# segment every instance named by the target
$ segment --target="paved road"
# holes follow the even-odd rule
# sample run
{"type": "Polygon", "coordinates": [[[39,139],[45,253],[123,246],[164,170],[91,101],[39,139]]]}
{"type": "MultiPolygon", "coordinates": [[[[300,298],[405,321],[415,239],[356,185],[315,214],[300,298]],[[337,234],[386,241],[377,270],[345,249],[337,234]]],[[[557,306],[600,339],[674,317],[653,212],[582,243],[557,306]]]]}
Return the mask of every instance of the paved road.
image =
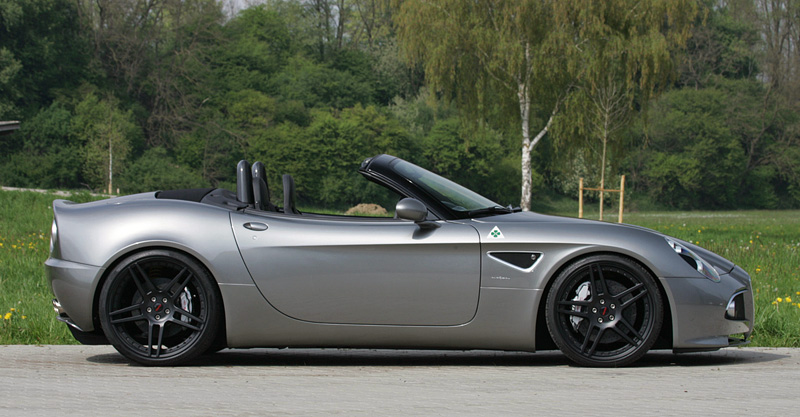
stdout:
{"type": "Polygon", "coordinates": [[[570,366],[564,357],[556,353],[443,352],[310,349],[277,350],[273,349],[228,350],[206,357],[191,366],[172,368],[148,368],[129,364],[110,347],[84,346],[0,346],[0,416],[56,416],[135,415],[139,416],[258,415],[550,415],[556,413],[575,415],[796,415],[800,407],[800,349],[729,349],[711,353],[673,355],[667,352],[649,354],[635,367],[615,369],[589,369],[570,366]]]}

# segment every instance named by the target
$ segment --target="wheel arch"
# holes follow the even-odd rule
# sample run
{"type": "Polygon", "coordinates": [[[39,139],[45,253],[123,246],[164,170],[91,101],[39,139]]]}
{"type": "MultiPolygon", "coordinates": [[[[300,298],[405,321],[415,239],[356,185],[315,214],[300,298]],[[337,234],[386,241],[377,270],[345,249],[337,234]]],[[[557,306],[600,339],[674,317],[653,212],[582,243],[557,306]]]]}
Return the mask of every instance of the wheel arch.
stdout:
{"type": "Polygon", "coordinates": [[[542,296],[537,307],[535,330],[535,350],[542,350],[558,349],[547,328],[546,319],[546,299],[549,292],[556,279],[563,271],[576,262],[589,257],[601,255],[610,255],[625,258],[639,265],[653,276],[662,298],[664,310],[663,323],[657,340],[651,349],[671,349],[673,343],[672,312],[673,308],[672,301],[658,276],[648,264],[628,254],[606,250],[600,250],[580,253],[564,261],[547,278],[546,284],[542,290],[542,296]]]}
{"type": "Polygon", "coordinates": [[[103,266],[101,275],[94,288],[92,303],[92,319],[95,330],[102,332],[102,328],[99,317],[99,304],[101,291],[110,274],[116,267],[119,264],[129,257],[142,252],[152,250],[163,250],[176,252],[188,257],[198,263],[209,275],[217,290],[221,307],[220,327],[214,343],[215,345],[221,342],[224,345],[227,339],[225,308],[225,303],[221,291],[218,280],[212,269],[205,258],[188,248],[169,242],[142,242],[124,249],[118,252],[103,266]]]}

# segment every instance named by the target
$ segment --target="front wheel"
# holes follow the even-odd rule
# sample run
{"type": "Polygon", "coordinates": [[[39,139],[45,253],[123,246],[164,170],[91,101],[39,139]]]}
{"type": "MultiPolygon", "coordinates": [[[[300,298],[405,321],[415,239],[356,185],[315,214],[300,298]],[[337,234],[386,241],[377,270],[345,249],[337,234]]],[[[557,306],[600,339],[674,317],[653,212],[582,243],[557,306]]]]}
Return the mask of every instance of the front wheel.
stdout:
{"type": "Polygon", "coordinates": [[[564,354],[579,365],[603,367],[628,365],[639,359],[652,347],[659,335],[663,320],[663,304],[661,295],[653,276],[640,265],[626,258],[614,255],[596,255],[576,261],[559,274],[548,293],[546,305],[546,318],[548,329],[554,341],[564,354]]]}
{"type": "Polygon", "coordinates": [[[99,302],[99,313],[102,326],[107,338],[120,353],[133,361],[146,365],[168,366],[181,364],[205,352],[212,346],[220,326],[221,304],[219,292],[207,271],[193,259],[183,254],[167,250],[147,250],[133,255],[119,263],[111,272],[103,285],[99,302]]]}

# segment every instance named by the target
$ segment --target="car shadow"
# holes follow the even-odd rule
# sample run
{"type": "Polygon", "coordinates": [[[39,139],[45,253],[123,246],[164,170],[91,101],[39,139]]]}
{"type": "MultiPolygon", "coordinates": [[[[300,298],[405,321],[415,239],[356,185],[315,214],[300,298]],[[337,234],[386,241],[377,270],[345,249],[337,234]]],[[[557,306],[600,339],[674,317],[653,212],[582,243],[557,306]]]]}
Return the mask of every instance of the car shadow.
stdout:
{"type": "MultiPolygon", "coordinates": [[[[566,356],[557,351],[547,351],[532,353],[521,352],[471,351],[390,350],[357,349],[226,349],[214,354],[204,355],[182,366],[234,366],[269,367],[303,366],[354,367],[365,366],[388,367],[466,366],[487,367],[516,367],[523,366],[538,367],[575,366],[566,356]]],[[[699,367],[741,365],[775,361],[789,357],[789,355],[762,350],[734,349],[724,349],[719,351],[675,354],[668,350],[650,352],[632,366],[632,368],[665,367],[699,367]]],[[[105,364],[128,364],[138,367],[119,354],[113,353],[96,355],[86,358],[89,362],[105,364]]]]}

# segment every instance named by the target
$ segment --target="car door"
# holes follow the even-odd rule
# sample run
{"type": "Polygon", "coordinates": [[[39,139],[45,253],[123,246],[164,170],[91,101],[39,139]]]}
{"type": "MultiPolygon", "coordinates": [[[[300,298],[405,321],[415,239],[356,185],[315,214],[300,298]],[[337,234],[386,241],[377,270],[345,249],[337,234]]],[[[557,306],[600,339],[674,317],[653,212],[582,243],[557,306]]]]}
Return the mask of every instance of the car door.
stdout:
{"type": "Polygon", "coordinates": [[[270,304],[287,316],[304,321],[326,323],[388,325],[457,325],[470,321],[477,309],[480,280],[480,252],[478,232],[470,225],[439,221],[440,228],[424,230],[410,221],[387,219],[349,218],[334,216],[287,215],[274,213],[254,214],[231,213],[232,227],[243,259],[258,288],[270,304]]]}

